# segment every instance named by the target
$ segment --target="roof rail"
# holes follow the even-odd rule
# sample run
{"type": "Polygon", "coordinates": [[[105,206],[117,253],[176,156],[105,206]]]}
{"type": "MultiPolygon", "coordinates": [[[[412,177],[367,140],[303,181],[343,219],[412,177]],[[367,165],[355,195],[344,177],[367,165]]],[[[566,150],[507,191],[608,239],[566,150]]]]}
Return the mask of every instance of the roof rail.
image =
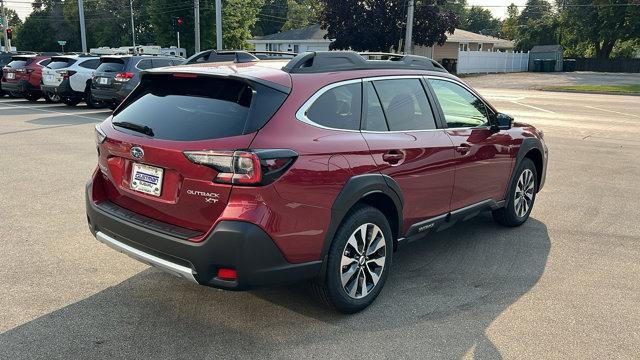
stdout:
{"type": "Polygon", "coordinates": [[[359,53],[352,51],[319,51],[317,52],[307,52],[299,54],[283,67],[284,71],[290,73],[314,73],[334,71],[362,70],[377,69],[408,69],[447,72],[442,65],[431,59],[423,56],[395,54],[389,53],[359,53]]]}
{"type": "Polygon", "coordinates": [[[299,54],[295,52],[277,51],[265,51],[251,50],[246,52],[256,55],[274,55],[287,56],[291,56],[293,57],[299,54]]]}

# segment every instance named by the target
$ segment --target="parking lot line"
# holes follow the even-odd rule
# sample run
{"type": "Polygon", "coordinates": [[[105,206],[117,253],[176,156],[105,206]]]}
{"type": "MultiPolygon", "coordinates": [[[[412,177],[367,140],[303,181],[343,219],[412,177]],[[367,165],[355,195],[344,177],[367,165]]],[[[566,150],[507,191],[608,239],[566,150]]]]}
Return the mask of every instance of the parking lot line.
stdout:
{"type": "MultiPolygon", "coordinates": [[[[94,120],[97,121],[101,120],[95,117],[86,116],[52,110],[48,110],[29,106],[16,105],[6,104],[11,107],[7,109],[17,108],[37,110],[37,111],[53,113],[63,115],[76,117],[94,120]]],[[[84,114],[100,114],[105,112],[103,111],[95,111],[91,112],[89,111],[85,111],[84,114]]]]}
{"type": "Polygon", "coordinates": [[[545,109],[537,107],[530,105],[525,104],[515,101],[509,101],[514,104],[519,105],[530,108],[540,111],[553,114],[557,114],[555,112],[545,109]]]}
{"type": "Polygon", "coordinates": [[[626,116],[630,116],[638,118],[640,118],[640,116],[638,115],[631,114],[625,113],[620,112],[606,109],[601,108],[592,106],[589,106],[585,105],[586,108],[588,108],[602,111],[612,113],[621,115],[626,116]]]}

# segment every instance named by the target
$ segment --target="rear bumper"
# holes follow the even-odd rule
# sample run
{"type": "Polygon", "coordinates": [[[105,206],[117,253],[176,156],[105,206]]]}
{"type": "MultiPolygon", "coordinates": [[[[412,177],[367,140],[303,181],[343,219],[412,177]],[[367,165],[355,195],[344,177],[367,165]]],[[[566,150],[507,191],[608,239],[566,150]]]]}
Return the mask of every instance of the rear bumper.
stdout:
{"type": "Polygon", "coordinates": [[[84,98],[84,93],[75,91],[71,88],[69,80],[64,80],[58,85],[48,85],[42,84],[41,89],[43,93],[51,94],[55,94],[60,96],[64,98],[84,98]]]}
{"type": "Polygon", "coordinates": [[[36,88],[27,81],[25,80],[20,80],[13,82],[2,82],[1,85],[3,91],[17,93],[22,94],[32,92],[37,92],[41,89],[36,88]]]}
{"type": "Polygon", "coordinates": [[[191,230],[178,228],[129,211],[107,201],[96,205],[91,199],[91,182],[87,185],[86,200],[87,217],[91,231],[98,240],[119,251],[148,264],[170,273],[203,285],[232,290],[242,290],[254,287],[295,282],[313,278],[319,273],[322,262],[318,261],[299,264],[289,263],[270,237],[258,226],[247,222],[237,221],[221,221],[203,241],[196,243],[188,240],[191,230]],[[226,280],[216,277],[219,268],[235,269],[237,273],[237,280],[226,280]]]}
{"type": "Polygon", "coordinates": [[[107,103],[111,103],[118,104],[124,100],[128,93],[121,90],[109,89],[103,89],[92,87],[91,92],[91,96],[96,99],[107,103]]]}

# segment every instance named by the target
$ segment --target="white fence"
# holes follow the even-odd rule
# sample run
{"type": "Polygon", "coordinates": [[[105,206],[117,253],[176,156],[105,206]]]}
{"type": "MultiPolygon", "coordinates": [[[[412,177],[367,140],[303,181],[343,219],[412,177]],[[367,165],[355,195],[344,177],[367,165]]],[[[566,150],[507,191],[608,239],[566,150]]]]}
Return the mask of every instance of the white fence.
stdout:
{"type": "Polygon", "coordinates": [[[482,73],[495,73],[528,71],[529,57],[529,53],[513,52],[512,53],[504,52],[474,51],[459,51],[457,66],[457,73],[461,74],[482,73]]]}

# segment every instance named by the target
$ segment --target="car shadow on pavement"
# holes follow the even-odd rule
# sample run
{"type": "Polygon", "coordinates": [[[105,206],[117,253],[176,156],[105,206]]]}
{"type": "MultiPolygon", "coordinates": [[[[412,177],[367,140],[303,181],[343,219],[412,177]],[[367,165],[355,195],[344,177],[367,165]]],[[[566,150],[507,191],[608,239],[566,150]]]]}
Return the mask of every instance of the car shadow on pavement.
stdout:
{"type": "Polygon", "coordinates": [[[520,228],[503,228],[493,224],[488,216],[483,215],[452,228],[404,246],[394,254],[393,270],[382,293],[371,307],[355,315],[343,315],[327,309],[311,298],[305,284],[243,292],[232,292],[196,286],[153,269],[146,270],[113,287],[15,328],[0,335],[0,348],[7,358],[266,358],[363,358],[372,356],[386,358],[460,358],[470,353],[477,358],[501,358],[500,352],[485,333],[490,324],[537,283],[544,271],[551,244],[546,225],[532,218],[520,228]]]}

